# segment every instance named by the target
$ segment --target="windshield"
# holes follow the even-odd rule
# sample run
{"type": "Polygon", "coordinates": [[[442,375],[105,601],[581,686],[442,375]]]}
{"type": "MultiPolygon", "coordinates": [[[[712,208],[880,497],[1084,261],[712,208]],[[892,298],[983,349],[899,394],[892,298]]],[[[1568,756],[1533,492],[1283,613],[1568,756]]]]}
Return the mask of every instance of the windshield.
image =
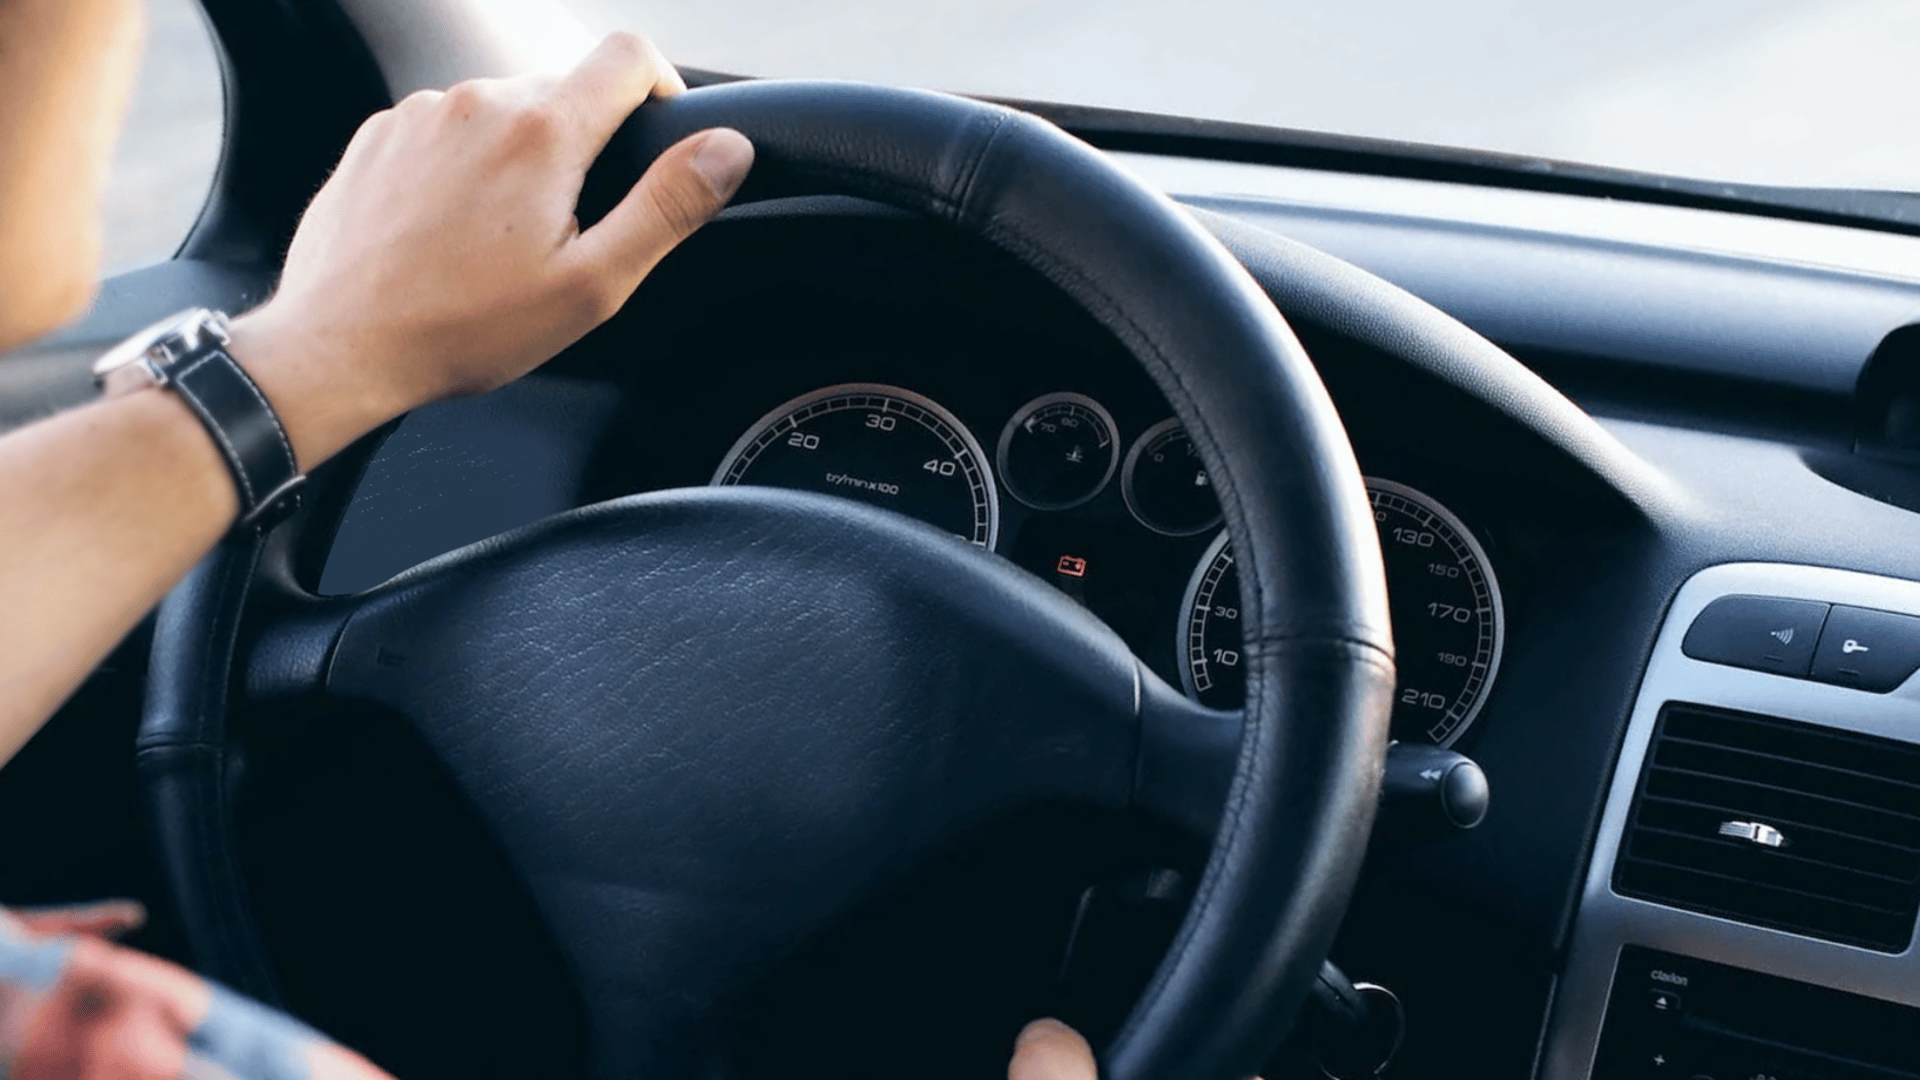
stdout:
{"type": "Polygon", "coordinates": [[[1615,0],[1602,4],[1505,0],[623,0],[570,0],[592,27],[644,29],[681,65],[747,75],[853,78],[946,90],[1120,108],[1530,155],[1703,179],[1755,184],[1920,191],[1920,0],[1615,0]]]}

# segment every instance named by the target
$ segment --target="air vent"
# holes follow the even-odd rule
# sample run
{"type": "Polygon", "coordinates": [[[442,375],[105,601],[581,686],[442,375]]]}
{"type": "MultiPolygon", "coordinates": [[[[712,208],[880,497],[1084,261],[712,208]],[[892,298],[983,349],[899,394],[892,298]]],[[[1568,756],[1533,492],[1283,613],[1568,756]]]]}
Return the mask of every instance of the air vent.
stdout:
{"type": "Polygon", "coordinates": [[[1614,888],[1623,895],[1894,954],[1907,948],[1920,904],[1920,746],[1758,716],[1671,703],[1659,719],[1615,871],[1614,888]]]}

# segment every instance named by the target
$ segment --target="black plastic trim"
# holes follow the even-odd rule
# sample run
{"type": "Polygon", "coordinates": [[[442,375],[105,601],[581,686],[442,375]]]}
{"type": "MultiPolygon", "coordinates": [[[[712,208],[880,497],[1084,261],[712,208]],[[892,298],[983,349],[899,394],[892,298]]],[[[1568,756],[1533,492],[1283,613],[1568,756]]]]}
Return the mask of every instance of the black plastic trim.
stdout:
{"type": "Polygon", "coordinates": [[[330,0],[200,0],[214,34],[226,89],[223,150],[208,202],[175,257],[277,269],[307,203],[326,179],[364,118],[391,104],[392,97],[371,56],[349,22],[330,0]]]}

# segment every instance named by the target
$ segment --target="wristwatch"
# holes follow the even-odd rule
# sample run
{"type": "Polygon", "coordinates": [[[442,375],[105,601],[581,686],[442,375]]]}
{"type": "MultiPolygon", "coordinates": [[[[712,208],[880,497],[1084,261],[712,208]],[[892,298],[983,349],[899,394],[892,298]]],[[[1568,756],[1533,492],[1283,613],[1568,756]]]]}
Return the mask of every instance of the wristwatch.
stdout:
{"type": "Polygon", "coordinates": [[[94,382],[108,398],[151,386],[176,392],[203,424],[223,456],[234,479],[240,503],[238,526],[264,532],[296,510],[306,477],[300,473],[290,440],[266,396],[227,351],[230,339],[227,315],[205,308],[194,308],[163,319],[118,345],[97,360],[92,367],[94,382]]]}

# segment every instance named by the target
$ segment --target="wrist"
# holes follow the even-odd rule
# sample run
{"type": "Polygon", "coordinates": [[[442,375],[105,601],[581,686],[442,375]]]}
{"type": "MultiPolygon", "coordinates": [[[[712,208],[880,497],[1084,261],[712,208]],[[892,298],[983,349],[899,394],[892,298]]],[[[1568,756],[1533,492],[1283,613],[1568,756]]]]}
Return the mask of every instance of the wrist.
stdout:
{"type": "Polygon", "coordinates": [[[351,362],[362,350],[328,330],[270,303],[232,321],[229,352],[265,393],[292,443],[299,470],[304,473],[334,455],[361,436],[414,406],[386,388],[356,375],[365,365],[351,362]]]}
{"type": "Polygon", "coordinates": [[[171,493],[175,508],[194,507],[194,518],[229,526],[241,509],[239,494],[226,461],[201,421],[178,395],[156,386],[97,400],[91,407],[93,423],[124,433],[128,445],[143,447],[143,457],[169,463],[169,473],[177,479],[171,493]]]}

